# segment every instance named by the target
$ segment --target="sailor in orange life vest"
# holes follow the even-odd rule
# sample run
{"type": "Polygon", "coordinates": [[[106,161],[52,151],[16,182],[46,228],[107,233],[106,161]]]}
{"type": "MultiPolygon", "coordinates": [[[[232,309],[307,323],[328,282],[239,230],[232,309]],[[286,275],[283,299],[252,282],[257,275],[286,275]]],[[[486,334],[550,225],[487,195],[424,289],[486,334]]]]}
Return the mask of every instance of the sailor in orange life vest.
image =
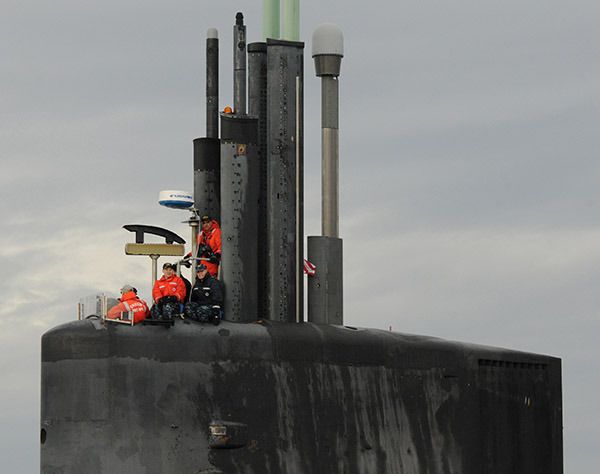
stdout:
{"type": "Polygon", "coordinates": [[[174,296],[179,303],[184,302],[186,295],[186,288],[182,279],[175,274],[175,268],[173,264],[169,263],[165,263],[163,266],[163,276],[155,282],[152,293],[153,301],[157,304],[163,297],[174,296]]]}
{"type": "Polygon", "coordinates": [[[199,264],[205,265],[210,275],[217,278],[218,274],[219,264],[221,256],[221,230],[218,222],[207,215],[201,216],[201,231],[197,234],[198,251],[197,258],[200,258],[199,264]]]}
{"type": "Polygon", "coordinates": [[[146,302],[138,297],[136,289],[130,285],[125,285],[120,289],[121,294],[120,303],[114,306],[108,311],[107,318],[112,319],[122,319],[122,314],[131,311],[133,314],[134,324],[138,323],[146,319],[149,314],[149,310],[146,302]]]}

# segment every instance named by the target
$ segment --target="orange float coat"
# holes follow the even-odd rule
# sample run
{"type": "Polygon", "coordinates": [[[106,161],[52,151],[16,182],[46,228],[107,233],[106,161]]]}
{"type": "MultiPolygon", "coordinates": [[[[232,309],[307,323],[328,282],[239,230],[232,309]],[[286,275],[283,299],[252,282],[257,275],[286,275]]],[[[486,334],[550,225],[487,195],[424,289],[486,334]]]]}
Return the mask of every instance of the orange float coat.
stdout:
{"type": "MultiPolygon", "coordinates": [[[[211,220],[212,228],[206,233],[202,230],[197,237],[198,247],[200,251],[201,246],[209,246],[219,261],[221,257],[221,230],[217,220],[211,220]]],[[[208,273],[212,276],[216,278],[218,274],[219,262],[210,262],[207,260],[202,260],[197,263],[204,264],[207,268],[208,273]]],[[[201,254],[199,250],[198,258],[207,258],[207,255],[201,254]]]]}
{"type": "Polygon", "coordinates": [[[144,320],[149,314],[149,310],[146,302],[137,297],[136,293],[133,290],[128,292],[124,293],[120,299],[120,303],[113,307],[108,312],[107,317],[110,319],[117,319],[121,317],[121,313],[132,311],[133,313],[134,323],[138,323],[144,320]]]}
{"type": "Polygon", "coordinates": [[[176,296],[180,302],[184,302],[186,294],[186,290],[185,285],[182,279],[176,275],[172,275],[169,279],[163,275],[160,279],[156,281],[153,288],[152,295],[154,302],[158,302],[162,298],[166,296],[176,296]]]}

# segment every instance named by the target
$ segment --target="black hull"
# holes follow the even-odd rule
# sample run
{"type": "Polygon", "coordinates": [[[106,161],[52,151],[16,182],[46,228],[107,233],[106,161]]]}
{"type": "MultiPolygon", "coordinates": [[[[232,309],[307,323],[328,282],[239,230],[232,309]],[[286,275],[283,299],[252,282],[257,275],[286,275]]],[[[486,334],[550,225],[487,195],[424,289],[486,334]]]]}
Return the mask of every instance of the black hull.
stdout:
{"type": "Polygon", "coordinates": [[[309,324],[271,323],[203,325],[178,321],[173,328],[150,326],[103,326],[97,319],[66,324],[44,334],[42,344],[41,472],[45,474],[156,473],[168,474],[233,473],[359,473],[562,474],[561,366],[558,358],[382,331],[309,324]],[[235,436],[218,440],[209,437],[209,426],[215,419],[237,431],[235,436]]]}

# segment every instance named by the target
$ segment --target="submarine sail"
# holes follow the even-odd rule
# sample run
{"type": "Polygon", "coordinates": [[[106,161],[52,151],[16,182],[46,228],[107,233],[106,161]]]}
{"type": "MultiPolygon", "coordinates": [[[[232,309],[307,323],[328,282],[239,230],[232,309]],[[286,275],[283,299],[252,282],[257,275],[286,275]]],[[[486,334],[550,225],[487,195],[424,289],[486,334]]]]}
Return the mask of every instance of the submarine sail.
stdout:
{"type": "MultiPolygon", "coordinates": [[[[342,250],[338,218],[338,85],[343,49],[341,30],[327,23],[314,30],[312,54],[322,87],[323,235],[308,237],[308,258],[316,275],[309,277],[307,305],[308,320],[304,322],[303,223],[304,44],[298,38],[298,0],[286,0],[283,34],[279,30],[279,0],[265,0],[265,37],[247,45],[243,14],[237,13],[234,28],[234,106],[218,114],[219,33],[211,27],[207,36],[207,136],[194,140],[194,196],[185,199],[195,214],[191,220],[193,253],[197,253],[198,216],[207,215],[222,222],[223,242],[220,277],[224,290],[223,320],[208,324],[186,317],[185,311],[167,322],[149,319],[147,324],[113,324],[101,314],[60,325],[42,336],[40,448],[42,474],[218,474],[380,474],[563,474],[561,360],[551,356],[343,325],[342,250]]],[[[158,251],[182,257],[184,239],[164,229],[134,224],[136,243],[127,248],[152,258],[154,274],[158,251]],[[168,241],[144,251],[143,232],[156,232],[168,241]]],[[[201,261],[192,260],[192,279],[201,261]]]]}

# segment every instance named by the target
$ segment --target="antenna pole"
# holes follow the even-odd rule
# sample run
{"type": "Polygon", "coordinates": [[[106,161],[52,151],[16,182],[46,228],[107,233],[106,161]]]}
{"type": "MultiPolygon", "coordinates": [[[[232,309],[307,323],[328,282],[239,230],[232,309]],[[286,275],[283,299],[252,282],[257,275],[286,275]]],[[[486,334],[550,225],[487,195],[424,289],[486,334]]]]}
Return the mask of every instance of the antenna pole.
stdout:
{"type": "Polygon", "coordinates": [[[243,13],[239,12],[236,15],[236,24],[234,27],[234,42],[233,46],[234,60],[234,113],[239,116],[246,114],[246,27],[244,23],[243,13]]]}
{"type": "Polygon", "coordinates": [[[206,49],[206,137],[211,138],[218,138],[219,122],[218,108],[219,90],[219,45],[218,32],[214,27],[207,30],[206,49]]]}
{"type": "Polygon", "coordinates": [[[280,35],[280,0],[263,0],[263,39],[265,42],[267,38],[275,39],[279,39],[280,35]]]}
{"type": "Polygon", "coordinates": [[[322,132],[322,235],[308,237],[308,258],[316,267],[315,275],[308,279],[308,318],[310,322],[324,324],[343,324],[343,243],[339,236],[339,77],[343,52],[343,35],[337,26],[332,24],[322,24],[313,32],[313,49],[312,53],[315,64],[316,75],[321,78],[322,104],[321,124],[322,132]]]}

